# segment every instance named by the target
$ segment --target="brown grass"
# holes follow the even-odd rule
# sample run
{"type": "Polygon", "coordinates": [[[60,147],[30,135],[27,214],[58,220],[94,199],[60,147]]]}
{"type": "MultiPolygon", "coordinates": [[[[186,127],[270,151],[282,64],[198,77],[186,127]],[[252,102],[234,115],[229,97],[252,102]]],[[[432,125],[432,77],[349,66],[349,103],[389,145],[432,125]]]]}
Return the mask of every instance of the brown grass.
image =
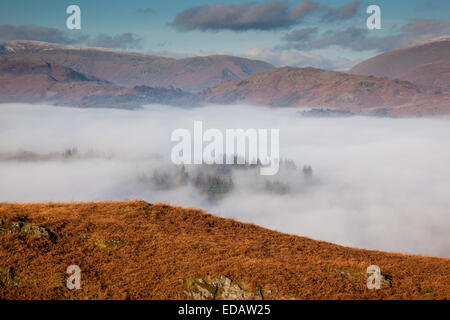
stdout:
{"type": "Polygon", "coordinates": [[[254,225],[216,217],[195,209],[183,209],[161,204],[151,205],[141,201],[126,202],[23,204],[0,204],[0,217],[5,223],[21,220],[43,226],[56,234],[56,239],[44,239],[6,232],[0,233],[0,272],[9,279],[0,287],[0,299],[186,299],[180,279],[212,277],[218,275],[224,275],[250,288],[261,288],[265,299],[450,299],[450,259],[404,255],[348,248],[328,243],[271,231],[254,225]],[[365,269],[372,264],[380,266],[382,273],[392,277],[392,287],[386,286],[379,290],[367,290],[365,269]],[[80,265],[82,272],[82,290],[69,291],[65,286],[66,267],[73,264],[80,265]]]}

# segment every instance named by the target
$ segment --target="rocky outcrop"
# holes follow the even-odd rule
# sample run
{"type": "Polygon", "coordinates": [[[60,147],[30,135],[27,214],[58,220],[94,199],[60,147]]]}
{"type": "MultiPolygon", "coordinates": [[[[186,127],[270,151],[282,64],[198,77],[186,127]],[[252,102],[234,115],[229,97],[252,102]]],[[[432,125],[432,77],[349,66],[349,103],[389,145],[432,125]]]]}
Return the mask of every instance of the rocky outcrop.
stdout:
{"type": "MultiPolygon", "coordinates": [[[[367,280],[368,274],[361,272],[357,272],[353,271],[334,268],[330,270],[330,272],[338,275],[347,280],[363,281],[367,280]]],[[[391,288],[392,286],[392,276],[385,274],[382,273],[381,276],[380,281],[381,289],[386,288],[391,288]]]]}
{"type": "Polygon", "coordinates": [[[13,268],[7,267],[2,267],[4,268],[0,268],[0,287],[10,286],[14,286],[18,285],[18,279],[15,278],[13,268]]]}
{"type": "Polygon", "coordinates": [[[14,221],[7,223],[2,219],[0,222],[0,233],[10,233],[25,237],[34,237],[40,239],[55,240],[56,236],[53,232],[46,228],[36,224],[30,222],[14,221]]]}
{"type": "Polygon", "coordinates": [[[262,300],[263,298],[261,290],[257,289],[253,291],[244,289],[242,286],[235,281],[223,275],[220,275],[214,278],[204,279],[194,279],[190,278],[184,279],[182,281],[184,289],[184,293],[191,299],[196,300],[262,300]]]}

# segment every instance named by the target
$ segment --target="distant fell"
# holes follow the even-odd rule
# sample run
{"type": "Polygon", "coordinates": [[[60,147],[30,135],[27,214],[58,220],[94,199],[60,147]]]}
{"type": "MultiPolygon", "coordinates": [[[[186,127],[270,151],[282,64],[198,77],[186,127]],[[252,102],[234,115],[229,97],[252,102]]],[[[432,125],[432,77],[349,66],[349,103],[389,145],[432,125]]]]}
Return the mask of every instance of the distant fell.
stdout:
{"type": "Polygon", "coordinates": [[[185,91],[198,92],[215,86],[223,82],[242,79],[250,75],[273,68],[269,63],[232,56],[218,55],[180,59],[176,59],[129,52],[123,52],[107,49],[92,47],[79,47],[34,41],[17,40],[13,41],[0,42],[0,57],[13,57],[31,59],[41,59],[53,64],[57,64],[89,76],[109,81],[121,86],[130,87],[142,85],[152,87],[173,88],[179,88],[185,91]]]}
{"type": "Polygon", "coordinates": [[[362,62],[352,68],[349,72],[354,74],[363,75],[371,75],[379,77],[384,77],[397,78],[410,81],[414,83],[430,86],[440,87],[446,90],[450,90],[450,36],[444,36],[432,40],[398,49],[386,52],[377,56],[362,62]]]}

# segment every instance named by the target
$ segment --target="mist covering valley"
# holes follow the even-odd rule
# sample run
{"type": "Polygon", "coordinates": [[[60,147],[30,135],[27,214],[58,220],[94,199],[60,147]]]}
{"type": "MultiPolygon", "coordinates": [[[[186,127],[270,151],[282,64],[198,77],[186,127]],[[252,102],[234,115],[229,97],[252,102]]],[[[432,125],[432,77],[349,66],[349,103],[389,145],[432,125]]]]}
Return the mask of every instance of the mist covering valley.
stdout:
{"type": "Polygon", "coordinates": [[[190,109],[153,105],[136,110],[86,109],[20,104],[1,104],[0,109],[0,201],[15,202],[116,200],[139,198],[151,202],[165,202],[187,207],[198,207],[218,215],[256,224],[275,230],[354,247],[450,257],[450,214],[450,118],[402,119],[367,117],[303,117],[293,109],[274,109],[245,106],[212,106],[190,109]],[[205,127],[223,130],[230,128],[280,129],[280,155],[282,159],[279,173],[274,176],[261,176],[255,166],[175,166],[170,160],[171,149],[176,144],[170,141],[171,132],[179,128],[193,129],[194,120],[202,120],[205,127]]]}

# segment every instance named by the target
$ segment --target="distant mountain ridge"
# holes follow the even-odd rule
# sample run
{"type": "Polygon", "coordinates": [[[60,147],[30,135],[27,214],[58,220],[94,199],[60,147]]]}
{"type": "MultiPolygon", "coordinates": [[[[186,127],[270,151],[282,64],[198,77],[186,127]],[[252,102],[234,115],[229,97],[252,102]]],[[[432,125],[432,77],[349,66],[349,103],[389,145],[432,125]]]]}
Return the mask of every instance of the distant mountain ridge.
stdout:
{"type": "Polygon", "coordinates": [[[320,107],[341,109],[363,114],[406,115],[422,115],[445,114],[450,113],[450,95],[436,88],[413,84],[407,81],[369,76],[364,76],[324,70],[309,67],[305,68],[284,67],[253,75],[244,80],[225,83],[219,85],[213,89],[208,97],[208,102],[223,104],[248,104],[270,106],[293,107],[320,107]]]}
{"type": "MultiPolygon", "coordinates": [[[[0,44],[0,103],[11,102],[46,103],[80,107],[133,108],[148,104],[162,104],[184,106],[195,106],[207,104],[249,104],[276,107],[302,107],[344,110],[356,114],[391,116],[425,116],[450,114],[450,91],[443,86],[422,84],[404,80],[323,70],[309,67],[305,68],[286,67],[270,69],[240,78],[234,72],[228,73],[225,69],[218,73],[224,62],[234,61],[233,67],[239,67],[247,75],[257,69],[247,70],[249,60],[225,56],[202,57],[178,60],[168,58],[152,57],[136,53],[122,53],[107,49],[95,48],[84,48],[29,41],[9,41],[0,44]],[[215,79],[216,86],[194,93],[167,85],[183,73],[174,73],[172,68],[181,63],[186,86],[195,86],[207,79],[215,79]],[[153,79],[156,85],[141,85],[125,86],[116,83],[139,83],[143,79],[153,79]],[[221,60],[220,69],[215,68],[213,61],[221,60]]],[[[445,47],[449,41],[443,39],[401,49],[407,52],[432,44],[433,50],[438,42],[445,47]]],[[[450,59],[438,55],[435,62],[425,64],[429,69],[450,59]]],[[[411,60],[405,59],[405,70],[415,71],[411,60]]],[[[435,84],[445,84],[446,77],[432,78],[435,84]]],[[[396,62],[398,50],[394,50],[392,54],[396,62]]],[[[424,61],[419,59],[419,70],[424,61]]],[[[428,75],[423,72],[422,80],[428,75]]],[[[441,70],[445,74],[445,68],[441,70]]]]}
{"type": "Polygon", "coordinates": [[[38,59],[6,58],[0,58],[0,103],[12,102],[45,103],[82,107],[100,107],[133,108],[146,104],[156,103],[178,105],[187,105],[198,104],[198,95],[187,93],[179,89],[153,88],[145,86],[137,86],[133,88],[127,88],[118,86],[109,82],[85,75],[65,67],[38,59]]]}
{"type": "Polygon", "coordinates": [[[275,67],[266,62],[231,56],[220,55],[177,59],[147,55],[139,53],[123,52],[100,48],[90,47],[78,47],[34,41],[16,41],[0,42],[0,57],[11,57],[31,59],[41,59],[53,64],[57,64],[89,76],[103,79],[124,87],[132,87],[142,85],[161,88],[179,88],[185,91],[198,92],[215,86],[223,82],[243,79],[250,75],[271,69],[275,67]]]}
{"type": "Polygon", "coordinates": [[[410,81],[419,84],[443,88],[445,90],[450,90],[450,36],[444,36],[432,40],[383,53],[375,57],[362,62],[352,68],[349,73],[361,75],[371,75],[379,77],[384,77],[397,78],[410,81]]]}

